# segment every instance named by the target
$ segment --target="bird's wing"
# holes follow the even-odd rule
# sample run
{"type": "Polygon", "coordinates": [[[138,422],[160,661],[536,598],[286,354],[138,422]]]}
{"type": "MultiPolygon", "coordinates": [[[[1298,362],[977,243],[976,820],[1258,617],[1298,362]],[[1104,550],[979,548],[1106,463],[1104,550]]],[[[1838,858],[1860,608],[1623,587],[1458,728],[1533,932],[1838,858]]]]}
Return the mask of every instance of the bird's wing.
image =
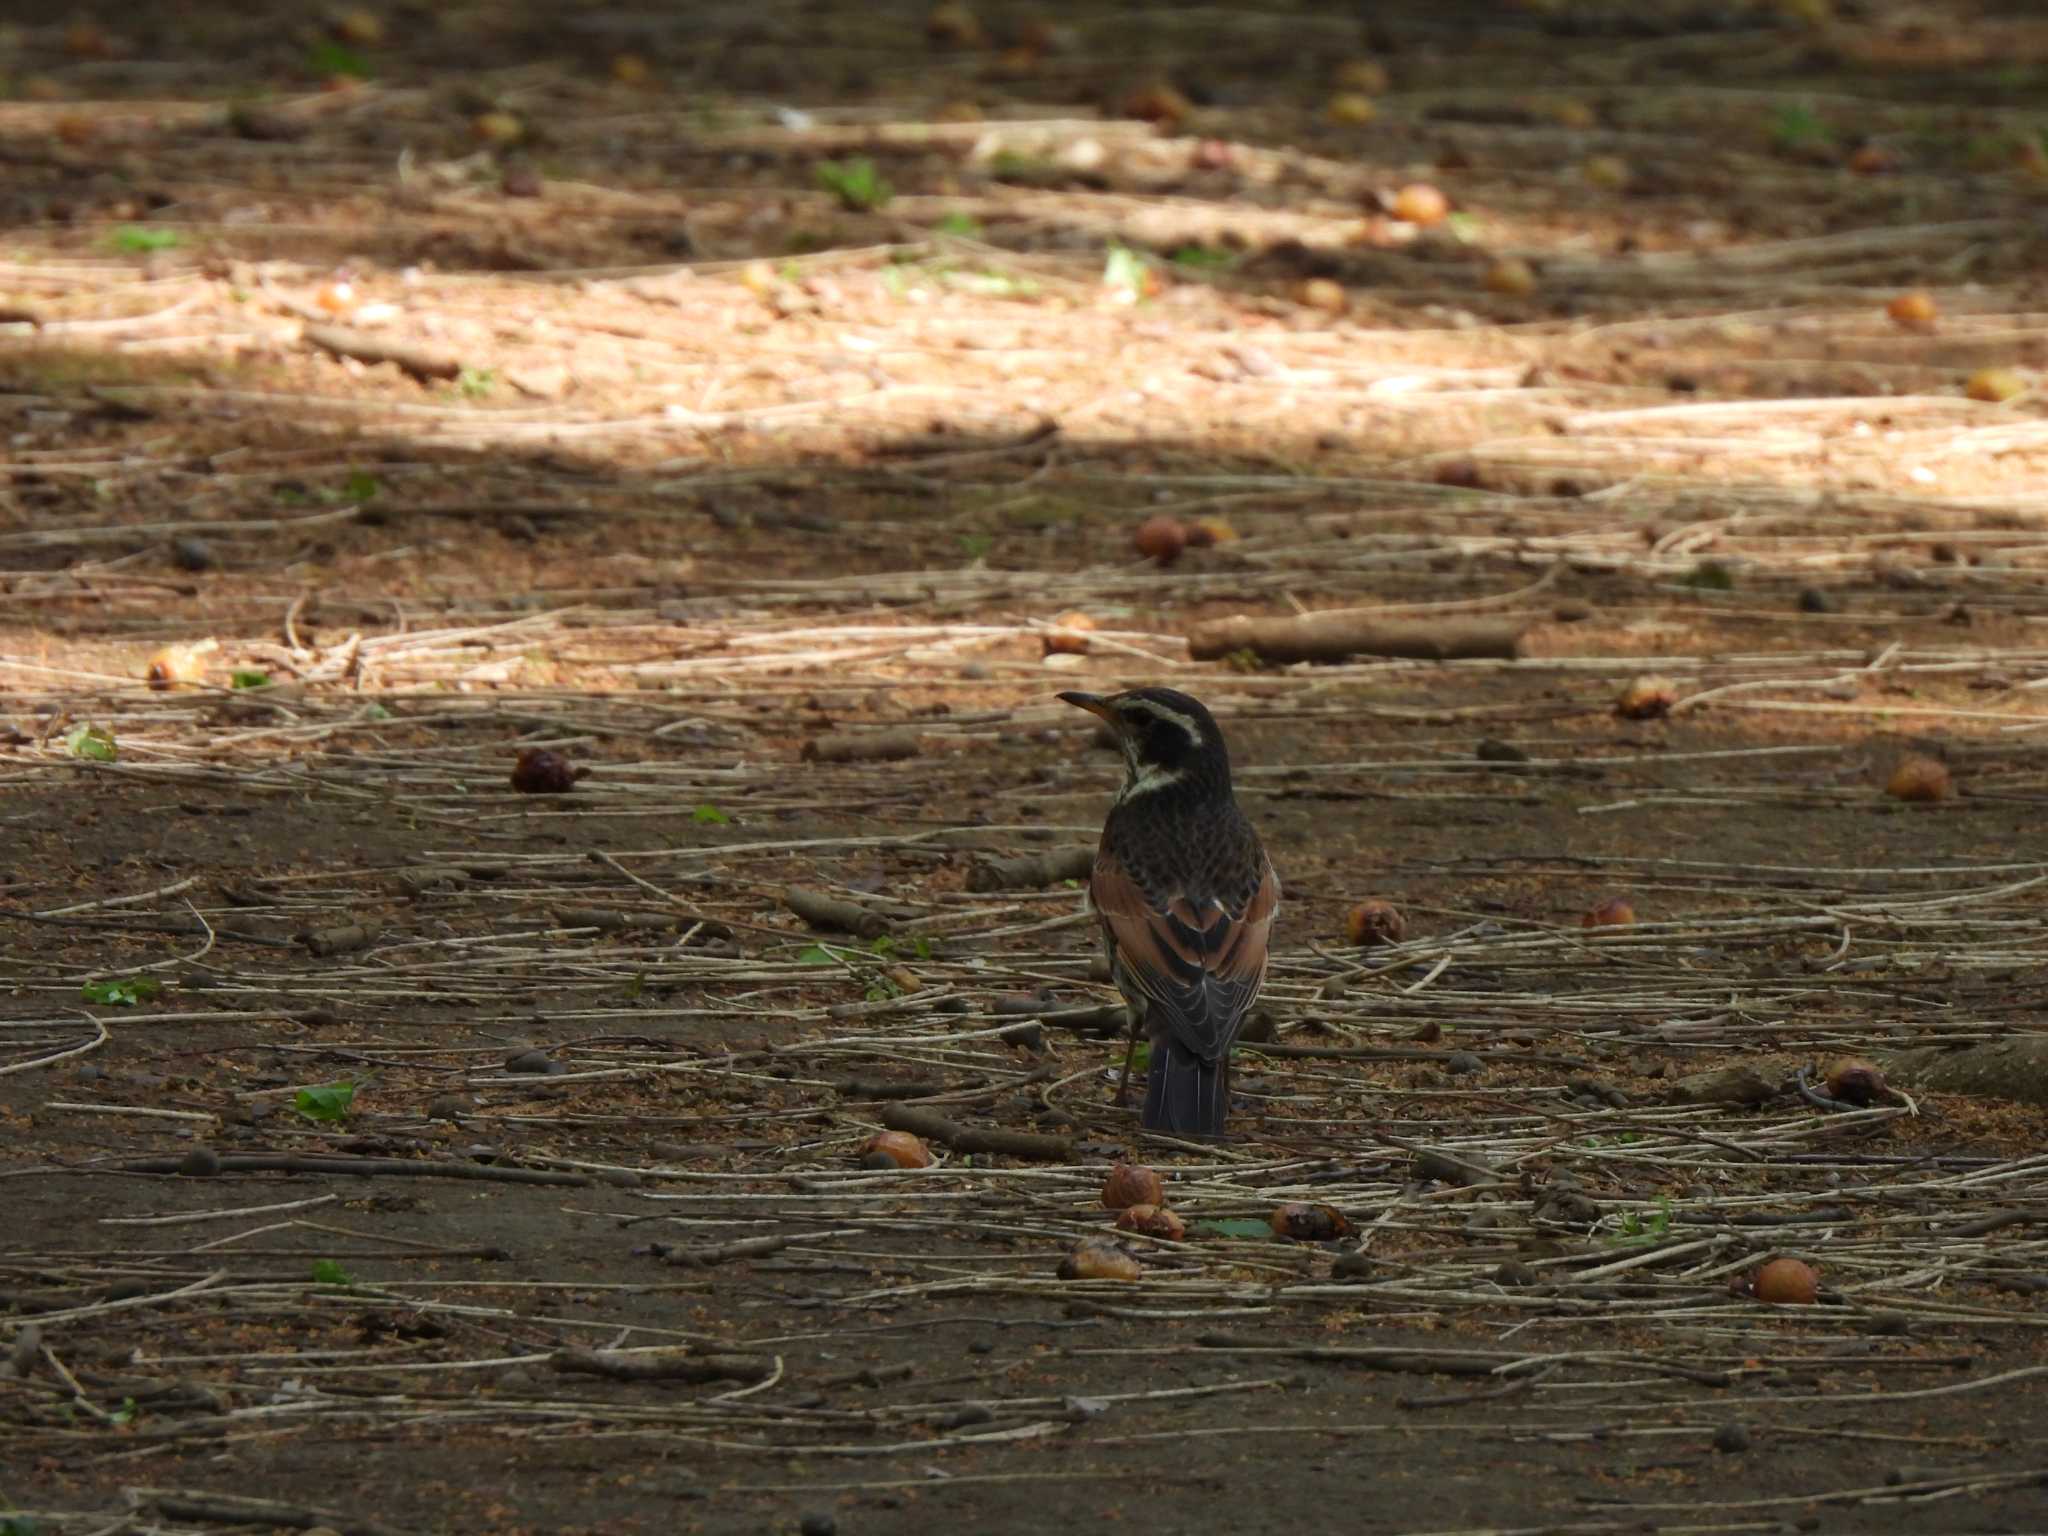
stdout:
{"type": "Polygon", "coordinates": [[[1262,860],[1262,877],[1250,895],[1233,906],[1213,899],[1197,904],[1180,890],[1149,897],[1106,847],[1098,855],[1090,886],[1091,899],[1113,935],[1124,976],[1146,997],[1148,1024],[1166,1028],[1190,1051],[1207,1061],[1227,1052],[1262,983],[1266,967],[1269,931],[1279,898],[1279,882],[1269,862],[1262,860]]]}

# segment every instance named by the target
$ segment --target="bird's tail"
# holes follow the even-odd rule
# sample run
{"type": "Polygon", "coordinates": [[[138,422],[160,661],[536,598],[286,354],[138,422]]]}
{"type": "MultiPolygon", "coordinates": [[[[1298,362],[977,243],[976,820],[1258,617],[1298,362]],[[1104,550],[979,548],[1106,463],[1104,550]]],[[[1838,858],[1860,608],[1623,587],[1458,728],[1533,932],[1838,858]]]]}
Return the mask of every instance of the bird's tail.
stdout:
{"type": "Polygon", "coordinates": [[[1147,1129],[1204,1137],[1221,1136],[1228,1109],[1229,1066],[1227,1057],[1205,1062],[1171,1039],[1154,1041],[1140,1123],[1147,1129]]]}

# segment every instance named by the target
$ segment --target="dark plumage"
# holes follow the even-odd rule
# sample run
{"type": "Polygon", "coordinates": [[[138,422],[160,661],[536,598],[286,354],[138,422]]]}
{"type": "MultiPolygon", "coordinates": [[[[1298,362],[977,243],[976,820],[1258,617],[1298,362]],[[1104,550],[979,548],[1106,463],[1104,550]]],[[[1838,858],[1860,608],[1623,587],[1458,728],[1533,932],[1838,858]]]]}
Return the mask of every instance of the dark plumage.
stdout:
{"type": "Polygon", "coordinates": [[[1259,839],[1233,798],[1227,749],[1215,721],[1196,699],[1171,689],[1144,688],[1108,697],[1069,692],[1059,697],[1103,718],[1114,733],[1127,761],[1125,782],[1106,821],[1090,885],[1091,902],[1100,916],[1112,974],[1131,1011],[1133,1032],[1143,1023],[1152,1046],[1141,1120],[1146,1128],[1188,1135],[1218,1136],[1228,1113],[1229,1052],[1264,979],[1269,933],[1280,886],[1259,839]]]}

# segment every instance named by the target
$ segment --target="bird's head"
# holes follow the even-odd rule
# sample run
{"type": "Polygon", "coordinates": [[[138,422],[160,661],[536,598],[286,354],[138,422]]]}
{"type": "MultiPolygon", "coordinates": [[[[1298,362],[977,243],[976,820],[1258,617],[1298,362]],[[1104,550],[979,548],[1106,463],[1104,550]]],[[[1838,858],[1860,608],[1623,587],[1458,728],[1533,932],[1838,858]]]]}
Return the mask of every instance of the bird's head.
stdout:
{"type": "Polygon", "coordinates": [[[1229,793],[1230,781],[1229,757],[1220,730],[1207,708],[1188,694],[1165,688],[1141,688],[1107,696],[1078,692],[1063,692],[1058,697],[1099,717],[1107,724],[1126,761],[1127,776],[1120,800],[1180,785],[1229,793]]]}

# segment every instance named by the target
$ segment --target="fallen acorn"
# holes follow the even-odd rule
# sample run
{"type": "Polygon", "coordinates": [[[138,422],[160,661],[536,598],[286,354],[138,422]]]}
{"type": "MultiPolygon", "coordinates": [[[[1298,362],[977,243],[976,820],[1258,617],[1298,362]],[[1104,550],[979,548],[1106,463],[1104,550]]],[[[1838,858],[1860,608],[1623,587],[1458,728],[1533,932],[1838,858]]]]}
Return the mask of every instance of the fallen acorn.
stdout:
{"type": "Polygon", "coordinates": [[[147,684],[154,691],[164,691],[183,686],[195,686],[203,681],[207,668],[206,657],[218,650],[218,641],[211,639],[193,643],[175,643],[162,647],[150,657],[145,673],[147,684]]]}
{"type": "Polygon", "coordinates": [[[859,1149],[859,1160],[862,1167],[909,1169],[931,1167],[934,1161],[925,1143],[913,1133],[895,1130],[885,1130],[869,1138],[859,1149]]]}
{"type": "Polygon", "coordinates": [[[1140,1205],[1160,1206],[1165,1203],[1163,1180],[1155,1170],[1147,1166],[1128,1163],[1118,1163],[1110,1172],[1101,1190],[1101,1203],[1106,1209],[1121,1210],[1140,1205]]]}
{"type": "Polygon", "coordinates": [[[1917,754],[1903,758],[1895,768],[1887,784],[1887,791],[1891,796],[1910,803],[1934,803],[1948,798],[1953,791],[1952,777],[1946,765],[1937,758],[1917,754]]]}
{"type": "Polygon", "coordinates": [[[511,786],[515,791],[532,794],[556,794],[569,792],[576,782],[588,774],[588,769],[572,765],[565,756],[550,749],[527,747],[519,750],[510,777],[511,786]]]}
{"type": "Polygon", "coordinates": [[[1418,182],[1403,186],[1391,198],[1388,210],[1397,220],[1423,227],[1433,226],[1443,221],[1450,212],[1448,200],[1443,192],[1432,184],[1418,182]]]}
{"type": "Polygon", "coordinates": [[[1347,942],[1357,946],[1397,945],[1405,938],[1406,925],[1404,916],[1391,903],[1381,899],[1368,899],[1353,906],[1347,913],[1345,927],[1347,942]]]}
{"type": "Polygon", "coordinates": [[[1817,1298],[1819,1281],[1817,1273],[1812,1267],[1797,1259],[1780,1257],[1766,1262],[1754,1274],[1750,1289],[1756,1300],[1770,1304],[1797,1305],[1811,1305],[1817,1298]]]}
{"type": "Polygon", "coordinates": [[[1185,544],[1191,548],[1205,548],[1236,541],[1238,535],[1230,523],[1223,518],[1210,516],[1196,519],[1187,525],[1185,531],[1185,544]]]}
{"type": "Polygon", "coordinates": [[[1128,1281],[1142,1278],[1142,1267],[1137,1259],[1115,1242],[1102,1238],[1089,1238],[1082,1241],[1061,1260],[1056,1272],[1059,1278],[1070,1280],[1111,1279],[1128,1281]]]}
{"type": "Polygon", "coordinates": [[[1882,1069],[1862,1058],[1844,1057],[1833,1063],[1827,1073],[1826,1086],[1829,1096],[1841,1102],[1863,1107],[1890,1096],[1882,1069]]]}
{"type": "Polygon", "coordinates": [[[1300,1241],[1330,1241],[1350,1234],[1354,1228],[1336,1207],[1324,1203],[1288,1202],[1276,1208],[1268,1221],[1275,1235],[1300,1241]]]}
{"type": "Polygon", "coordinates": [[[1677,686],[1670,678],[1659,675],[1644,675],[1633,679],[1624,689],[1614,705],[1614,713],[1624,719],[1638,720],[1661,718],[1667,716],[1677,701],[1677,686]]]}
{"type": "Polygon", "coordinates": [[[1185,1240],[1186,1224],[1178,1214],[1160,1205],[1145,1203],[1125,1207],[1118,1214],[1115,1225],[1118,1229],[1174,1242],[1185,1240]]]}
{"type": "Polygon", "coordinates": [[[1058,616],[1052,621],[1053,627],[1042,634],[1041,639],[1044,653],[1087,654],[1091,645],[1086,633],[1097,628],[1095,620],[1086,614],[1078,611],[1069,611],[1058,616]]]}
{"type": "Polygon", "coordinates": [[[1624,899],[1612,898],[1597,905],[1581,916],[1581,928],[1589,928],[1632,925],[1636,920],[1632,905],[1624,899]]]}
{"type": "Polygon", "coordinates": [[[1144,520],[1135,531],[1134,544],[1139,554],[1162,565],[1170,564],[1177,559],[1188,542],[1186,530],[1178,520],[1162,513],[1144,520]]]}

